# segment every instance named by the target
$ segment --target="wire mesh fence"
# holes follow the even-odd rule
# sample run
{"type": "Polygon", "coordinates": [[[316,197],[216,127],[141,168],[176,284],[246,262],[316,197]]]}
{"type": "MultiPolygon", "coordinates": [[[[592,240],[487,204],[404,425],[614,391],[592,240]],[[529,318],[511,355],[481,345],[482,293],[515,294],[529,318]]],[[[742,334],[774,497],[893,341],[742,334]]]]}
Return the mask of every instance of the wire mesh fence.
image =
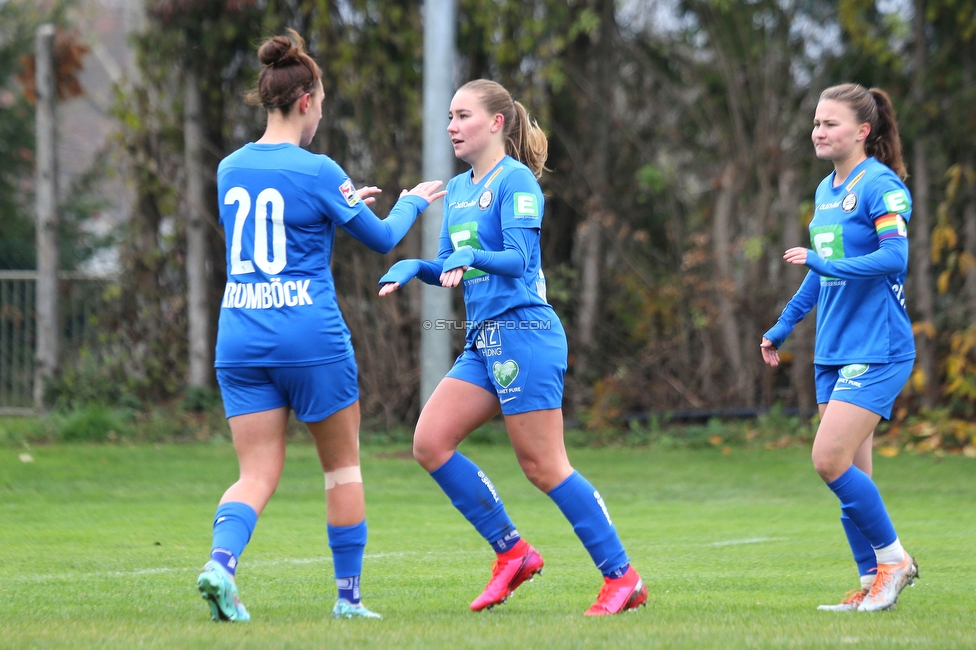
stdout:
{"type": "MultiPolygon", "coordinates": [[[[34,412],[34,378],[37,323],[36,316],[36,271],[0,271],[0,414],[25,414],[34,412]]],[[[98,344],[98,318],[111,308],[111,301],[106,299],[107,290],[117,282],[114,278],[87,274],[80,272],[60,272],[59,277],[59,344],[61,363],[69,363],[84,346],[98,344]]]]}

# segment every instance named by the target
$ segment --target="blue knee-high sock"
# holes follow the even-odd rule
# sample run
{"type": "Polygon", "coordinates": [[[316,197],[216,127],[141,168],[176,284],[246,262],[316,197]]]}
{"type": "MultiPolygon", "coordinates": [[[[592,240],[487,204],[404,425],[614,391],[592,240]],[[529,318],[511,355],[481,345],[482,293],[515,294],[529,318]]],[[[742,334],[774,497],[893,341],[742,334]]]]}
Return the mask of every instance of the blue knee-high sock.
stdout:
{"type": "Polygon", "coordinates": [[[358,524],[350,526],[327,526],[329,545],[332,551],[335,577],[339,596],[355,604],[360,602],[360,578],[362,571],[362,561],[367,539],[367,525],[365,519],[358,524]]]}
{"type": "Polygon", "coordinates": [[[547,494],[553,500],[573,526],[574,531],[582,542],[599,570],[606,576],[625,572],[629,562],[628,558],[600,494],[579,472],[575,471],[547,494]]]}
{"type": "Polygon", "coordinates": [[[233,576],[236,572],[238,559],[249,541],[257,522],[258,516],[255,510],[250,506],[241,502],[227,502],[218,506],[214,520],[211,559],[219,563],[233,576]]]}
{"type": "Polygon", "coordinates": [[[840,499],[842,512],[850,519],[874,549],[882,548],[897,541],[897,536],[878,490],[872,479],[853,464],[845,473],[827,485],[840,499]]]}
{"type": "Polygon", "coordinates": [[[490,480],[477,466],[456,450],[449,460],[430,474],[460,512],[495,549],[499,553],[505,551],[518,541],[518,534],[490,480]]]}
{"type": "Polygon", "coordinates": [[[864,576],[876,572],[877,568],[877,559],[873,548],[868,540],[860,531],[850,518],[846,514],[842,514],[840,519],[846,534],[856,563],[858,567],[859,575],[864,576]]]}

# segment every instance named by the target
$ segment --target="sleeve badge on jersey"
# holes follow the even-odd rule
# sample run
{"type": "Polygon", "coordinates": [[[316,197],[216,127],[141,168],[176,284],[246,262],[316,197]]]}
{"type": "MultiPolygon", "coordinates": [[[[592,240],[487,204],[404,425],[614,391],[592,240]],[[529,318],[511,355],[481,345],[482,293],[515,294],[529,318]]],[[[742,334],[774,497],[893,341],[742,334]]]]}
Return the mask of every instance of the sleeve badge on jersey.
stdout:
{"type": "Polygon", "coordinates": [[[537,218],[540,216],[539,205],[536,195],[532,193],[524,192],[516,192],[514,195],[514,215],[516,219],[533,218],[537,218]]]}
{"type": "Polygon", "coordinates": [[[903,213],[908,211],[911,207],[911,201],[907,193],[903,189],[900,189],[884,193],[882,197],[886,208],[889,213],[903,213]]]}
{"type": "Polygon", "coordinates": [[[353,207],[360,202],[360,198],[351,180],[347,178],[343,184],[339,186],[339,190],[349,207],[353,207]]]}

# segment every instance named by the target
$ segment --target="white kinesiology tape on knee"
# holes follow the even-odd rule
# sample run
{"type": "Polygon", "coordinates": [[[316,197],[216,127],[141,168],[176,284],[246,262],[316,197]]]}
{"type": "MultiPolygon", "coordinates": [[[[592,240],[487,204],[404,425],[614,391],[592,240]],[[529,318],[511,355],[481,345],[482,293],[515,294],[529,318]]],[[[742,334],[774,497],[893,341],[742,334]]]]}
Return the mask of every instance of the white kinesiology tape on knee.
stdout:
{"type": "Polygon", "coordinates": [[[325,484],[326,490],[331,489],[338,485],[349,483],[362,483],[362,478],[360,466],[342,467],[332,472],[325,472],[325,484]]]}

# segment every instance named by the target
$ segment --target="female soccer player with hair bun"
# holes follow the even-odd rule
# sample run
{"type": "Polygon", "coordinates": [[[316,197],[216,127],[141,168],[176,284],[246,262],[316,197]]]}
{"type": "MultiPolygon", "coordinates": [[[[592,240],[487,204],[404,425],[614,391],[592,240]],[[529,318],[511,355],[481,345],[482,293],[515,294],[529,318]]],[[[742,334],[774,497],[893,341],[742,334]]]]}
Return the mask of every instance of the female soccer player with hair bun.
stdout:
{"type": "Polygon", "coordinates": [[[443,196],[439,181],[422,183],[402,195],[385,220],[379,220],[366,206],[380,190],[372,186],[356,190],[346,173],[330,157],[306,152],[321,119],[324,94],[320,68],[305,51],[301,36],[289,29],[290,36],[276,36],[261,44],[258,54],[264,67],[249,101],[263,105],[268,114],[265,135],[224,158],[217,170],[219,212],[227,243],[227,283],[220,311],[215,366],[240,468],[240,478],[224,494],[215,514],[211,556],[196,584],[215,621],[249,621],[234,579],[239,559],[280,478],[285,460],[285,434],[290,409],[311,431],[325,475],[328,533],[339,596],[332,613],[336,617],[380,617],[360,603],[359,581],[367,533],[358,447],[360,417],[357,369],[348,329],[340,314],[330,264],[337,225],[374,251],[385,253],[395,247],[429,203],[443,196]]]}
{"type": "Polygon", "coordinates": [[[476,612],[503,603],[517,587],[543,569],[542,556],[519,535],[490,479],[476,465],[456,450],[458,445],[474,430],[501,412],[518,460],[529,481],[552,498],[574,528],[606,582],[587,615],[608,615],[644,605],[648,592],[628,559],[600,493],[569,464],[563,438],[562,397],[567,358],[566,336],[557,315],[546,301],[545,280],[541,268],[540,233],[545,201],[537,179],[543,171],[549,147],[545,135],[504,87],[492,81],[476,80],[462,86],[451,101],[448,130],[456,156],[472,167],[448,182],[438,259],[397,261],[381,281],[380,295],[387,295],[415,277],[427,283],[452,288],[462,284],[468,323],[465,349],[424,406],[415,431],[413,455],[498,555],[486,588],[469,606],[476,612]]]}
{"type": "Polygon", "coordinates": [[[873,611],[892,608],[903,588],[919,576],[916,562],[902,547],[872,476],[872,434],[881,417],[889,418],[895,400],[911,374],[915,352],[911,323],[906,311],[904,289],[908,259],[907,225],[912,207],[894,110],[888,95],[879,89],[846,83],[823,90],[816,110],[812,138],[817,158],[833,161],[834,171],[823,180],[816,191],[814,216],[809,228],[814,250],[791,248],[783,255],[787,263],[806,266],[811,270],[773,328],[765,334],[760,345],[764,361],[771,366],[779,365],[778,350],[795,325],[817,304],[818,309],[815,353],[816,389],[821,419],[811,454],[816,471],[841,501],[841,520],[861,576],[860,589],[849,592],[840,604],[819,606],[824,611],[873,611]]]}

